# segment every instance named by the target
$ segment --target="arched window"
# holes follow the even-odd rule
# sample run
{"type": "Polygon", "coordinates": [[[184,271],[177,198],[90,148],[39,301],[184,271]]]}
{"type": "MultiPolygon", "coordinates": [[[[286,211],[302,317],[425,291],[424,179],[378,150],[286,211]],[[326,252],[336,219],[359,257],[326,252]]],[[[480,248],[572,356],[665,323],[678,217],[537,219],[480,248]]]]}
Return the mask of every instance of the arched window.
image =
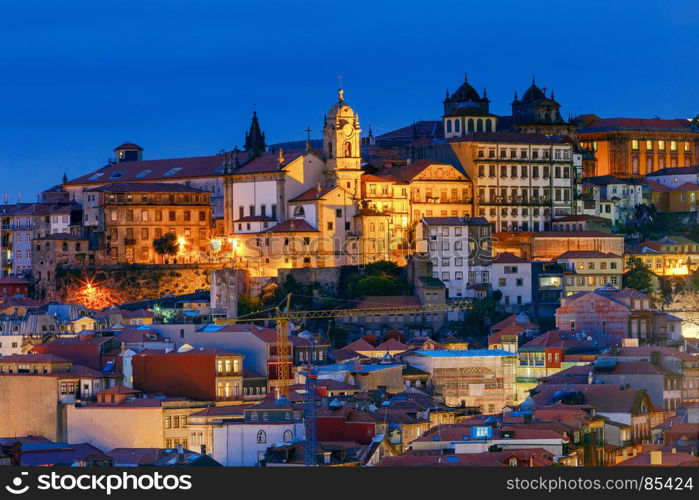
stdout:
{"type": "Polygon", "coordinates": [[[483,130],[483,121],[482,119],[478,119],[477,122],[477,132],[482,132],[483,130]]]}
{"type": "Polygon", "coordinates": [[[460,121],[458,118],[455,122],[454,127],[455,132],[458,133],[460,132],[460,121]]]}
{"type": "Polygon", "coordinates": [[[345,157],[352,157],[352,147],[350,142],[349,141],[345,141],[343,147],[343,152],[345,157]]]}
{"type": "Polygon", "coordinates": [[[304,206],[299,205],[294,208],[293,217],[296,218],[301,218],[305,217],[305,211],[303,207],[304,206]]]}
{"type": "Polygon", "coordinates": [[[257,442],[258,444],[262,444],[266,443],[266,434],[263,430],[259,430],[257,434],[257,442]]]}
{"type": "Polygon", "coordinates": [[[473,118],[469,118],[468,123],[468,132],[473,132],[474,130],[474,122],[473,118]]]}
{"type": "Polygon", "coordinates": [[[452,125],[451,120],[447,120],[446,125],[447,129],[447,133],[451,133],[452,131],[452,125]]]}
{"type": "Polygon", "coordinates": [[[488,119],[487,121],[486,119],[485,130],[487,132],[492,132],[492,120],[488,119]]]}
{"type": "Polygon", "coordinates": [[[291,442],[293,438],[293,434],[290,430],[286,430],[283,435],[283,440],[285,443],[289,443],[291,442]]]}

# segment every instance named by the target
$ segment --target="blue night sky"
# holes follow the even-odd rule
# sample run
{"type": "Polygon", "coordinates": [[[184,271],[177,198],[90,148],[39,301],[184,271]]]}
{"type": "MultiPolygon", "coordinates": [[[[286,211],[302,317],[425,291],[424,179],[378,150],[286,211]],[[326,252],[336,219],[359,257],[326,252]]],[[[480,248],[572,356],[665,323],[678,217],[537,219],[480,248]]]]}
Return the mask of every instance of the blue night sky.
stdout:
{"type": "Polygon", "coordinates": [[[585,0],[571,1],[492,1],[441,0],[437,2],[375,1],[148,1],[0,1],[0,193],[9,192],[11,202],[21,190],[23,201],[33,201],[37,192],[59,182],[64,171],[73,178],[103,165],[114,147],[127,140],[144,146],[144,159],[211,154],[241,144],[255,104],[269,143],[304,138],[308,123],[318,135],[326,109],[336,100],[337,75],[343,74],[346,100],[358,111],[363,129],[379,134],[418,119],[439,119],[445,89],[456,90],[467,71],[471,82],[479,91],[486,86],[494,113],[509,114],[513,91],[524,92],[535,73],[538,85],[553,88],[565,115],[591,112],[606,117],[620,116],[678,118],[699,114],[699,44],[699,3],[694,0],[658,1],[585,0]]]}

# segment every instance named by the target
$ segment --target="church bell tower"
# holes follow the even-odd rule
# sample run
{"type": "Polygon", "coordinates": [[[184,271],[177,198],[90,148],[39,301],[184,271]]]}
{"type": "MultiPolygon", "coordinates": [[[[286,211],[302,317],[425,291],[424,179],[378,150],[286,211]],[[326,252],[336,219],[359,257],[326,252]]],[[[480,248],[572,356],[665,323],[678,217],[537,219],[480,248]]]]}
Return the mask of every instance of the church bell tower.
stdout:
{"type": "Polygon", "coordinates": [[[350,106],[344,101],[343,91],[341,88],[338,92],[338,100],[330,109],[326,116],[323,128],[324,154],[326,159],[325,174],[326,185],[332,187],[337,186],[347,190],[358,200],[360,196],[362,170],[361,165],[360,138],[361,130],[359,126],[358,116],[350,106]]]}

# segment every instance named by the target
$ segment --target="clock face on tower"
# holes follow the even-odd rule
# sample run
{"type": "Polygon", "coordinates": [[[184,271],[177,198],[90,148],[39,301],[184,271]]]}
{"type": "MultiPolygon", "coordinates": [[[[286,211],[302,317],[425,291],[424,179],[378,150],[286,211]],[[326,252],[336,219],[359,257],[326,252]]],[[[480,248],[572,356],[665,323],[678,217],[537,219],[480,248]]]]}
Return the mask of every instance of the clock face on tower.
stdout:
{"type": "Polygon", "coordinates": [[[342,128],[343,134],[347,137],[351,137],[353,133],[353,128],[350,124],[346,123],[347,124],[344,124],[342,128]]]}

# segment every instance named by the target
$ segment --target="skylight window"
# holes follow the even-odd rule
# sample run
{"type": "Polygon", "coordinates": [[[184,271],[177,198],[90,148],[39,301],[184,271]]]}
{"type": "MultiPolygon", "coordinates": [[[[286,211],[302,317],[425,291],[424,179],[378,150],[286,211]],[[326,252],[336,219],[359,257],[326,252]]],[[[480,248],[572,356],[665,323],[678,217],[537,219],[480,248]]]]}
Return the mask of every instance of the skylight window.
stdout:
{"type": "Polygon", "coordinates": [[[146,177],[152,173],[152,170],[148,169],[142,171],[136,175],[136,178],[142,178],[146,177]]]}
{"type": "Polygon", "coordinates": [[[164,176],[167,177],[172,176],[179,172],[181,169],[182,171],[182,167],[174,167],[165,173],[164,176]]]}
{"type": "Polygon", "coordinates": [[[104,174],[104,172],[98,172],[94,174],[87,180],[96,180],[103,176],[104,174]]]}
{"type": "Polygon", "coordinates": [[[110,179],[116,179],[121,177],[124,175],[125,171],[116,171],[111,174],[110,179]]]}

